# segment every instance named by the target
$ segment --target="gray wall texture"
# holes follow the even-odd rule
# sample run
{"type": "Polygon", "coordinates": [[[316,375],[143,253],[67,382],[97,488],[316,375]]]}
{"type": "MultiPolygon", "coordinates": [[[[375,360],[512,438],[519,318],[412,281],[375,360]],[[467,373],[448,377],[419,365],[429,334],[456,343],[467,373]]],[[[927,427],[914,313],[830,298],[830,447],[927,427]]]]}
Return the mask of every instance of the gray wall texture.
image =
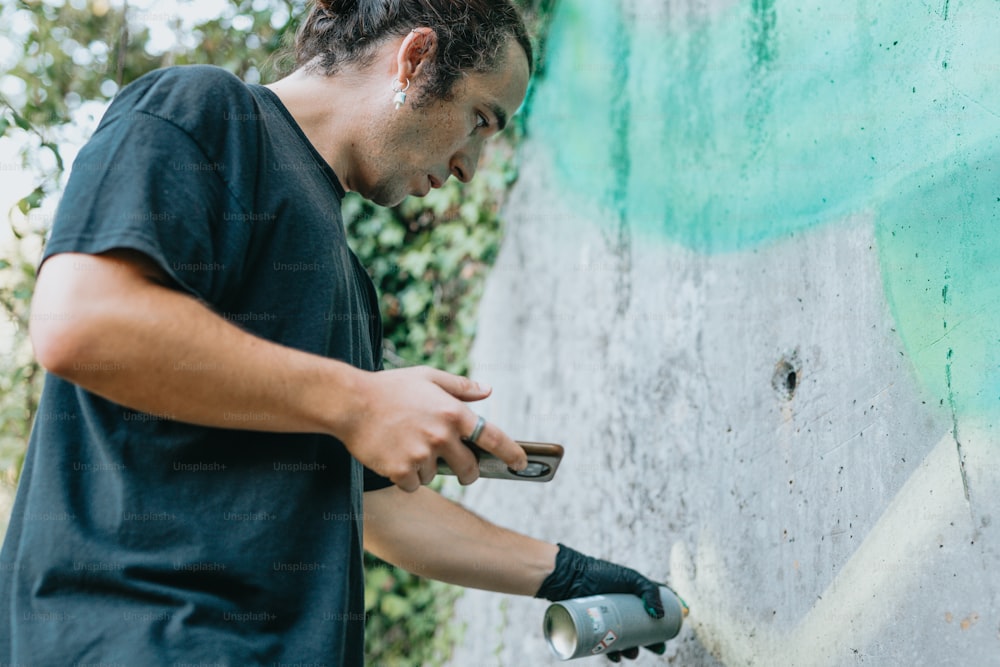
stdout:
{"type": "MultiPolygon", "coordinates": [[[[688,622],[662,658],[646,652],[637,665],[1000,665],[1000,387],[997,350],[1000,343],[1000,181],[995,170],[1000,151],[999,4],[990,1],[798,3],[563,0],[553,21],[546,68],[532,93],[521,177],[506,208],[507,235],[481,307],[472,373],[495,387],[480,412],[518,439],[560,442],[568,449],[562,469],[549,485],[485,480],[455,493],[468,507],[503,525],[633,567],[672,585],[692,606],[688,622]]],[[[546,602],[468,590],[458,602],[453,621],[466,629],[450,663],[456,667],[557,665],[541,637],[546,602]]]]}

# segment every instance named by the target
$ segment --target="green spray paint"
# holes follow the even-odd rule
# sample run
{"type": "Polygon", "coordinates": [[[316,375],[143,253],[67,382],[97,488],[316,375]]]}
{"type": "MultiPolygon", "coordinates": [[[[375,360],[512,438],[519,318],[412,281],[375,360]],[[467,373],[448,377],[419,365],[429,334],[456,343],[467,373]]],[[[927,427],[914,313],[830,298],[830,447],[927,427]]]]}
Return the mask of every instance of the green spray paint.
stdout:
{"type": "Polygon", "coordinates": [[[995,149],[963,152],[955,158],[914,172],[908,181],[899,185],[895,194],[880,205],[877,231],[887,295],[911,358],[933,396],[957,416],[972,411],[991,415],[1000,414],[1000,209],[1000,176],[995,149]]]}
{"type": "Polygon", "coordinates": [[[863,211],[874,216],[887,298],[916,369],[929,392],[956,412],[1000,414],[1000,274],[1000,179],[994,170],[1000,158],[1000,43],[993,28],[1000,23],[1000,4],[993,0],[911,3],[868,1],[778,3],[774,0],[714,1],[680,9],[680,3],[645,2],[629,3],[562,0],[550,27],[546,79],[533,101],[530,130],[551,149],[552,169],[585,220],[602,220],[621,249],[632,240],[674,242],[704,253],[741,252],[863,211]]]}

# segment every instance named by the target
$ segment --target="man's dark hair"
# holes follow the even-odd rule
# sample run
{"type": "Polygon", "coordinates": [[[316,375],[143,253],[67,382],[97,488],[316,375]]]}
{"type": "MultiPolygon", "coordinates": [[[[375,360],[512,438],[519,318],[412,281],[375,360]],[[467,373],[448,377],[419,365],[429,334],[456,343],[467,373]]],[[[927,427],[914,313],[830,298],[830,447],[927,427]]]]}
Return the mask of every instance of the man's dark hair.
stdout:
{"type": "Polygon", "coordinates": [[[401,36],[418,27],[429,27],[437,34],[437,50],[429,70],[429,79],[423,90],[429,99],[449,99],[456,81],[467,71],[486,72],[495,70],[502,62],[509,39],[514,38],[528,56],[529,72],[533,69],[533,51],[523,20],[509,0],[317,0],[296,35],[295,54],[295,69],[304,67],[331,76],[346,64],[365,65],[370,63],[379,45],[393,36],[401,36]]]}

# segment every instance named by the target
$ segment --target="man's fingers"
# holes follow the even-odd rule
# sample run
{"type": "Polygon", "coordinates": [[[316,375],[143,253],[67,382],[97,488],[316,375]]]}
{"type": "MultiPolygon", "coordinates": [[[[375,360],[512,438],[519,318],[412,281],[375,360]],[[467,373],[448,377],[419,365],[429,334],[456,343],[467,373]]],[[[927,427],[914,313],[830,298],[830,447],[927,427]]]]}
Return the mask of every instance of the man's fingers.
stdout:
{"type": "Polygon", "coordinates": [[[524,470],[527,466],[527,456],[521,446],[508,436],[498,427],[484,420],[474,443],[470,439],[475,434],[481,417],[469,410],[461,427],[461,442],[449,445],[443,456],[451,469],[458,477],[461,484],[466,485],[473,483],[480,475],[479,465],[476,456],[468,444],[473,444],[480,449],[497,457],[506,465],[517,471],[524,470]]]}
{"type": "Polygon", "coordinates": [[[655,619],[661,619],[665,615],[665,611],[662,600],[659,587],[660,585],[655,582],[643,579],[642,584],[642,590],[638,593],[642,599],[646,610],[649,615],[655,619]]]}
{"type": "MultiPolygon", "coordinates": [[[[478,461],[472,450],[464,444],[456,444],[443,453],[442,457],[444,462],[462,485],[469,485],[476,481],[480,475],[478,461]]],[[[437,460],[433,469],[437,472],[437,460]]]]}
{"type": "Polygon", "coordinates": [[[478,401],[487,398],[492,390],[488,385],[482,384],[465,377],[434,369],[428,369],[429,379],[450,394],[463,401],[478,401]]]}
{"type": "Polygon", "coordinates": [[[459,441],[449,445],[441,456],[462,485],[469,485],[476,481],[480,475],[478,461],[473,451],[463,442],[459,441]]]}
{"type": "Polygon", "coordinates": [[[412,493],[418,490],[421,486],[420,476],[414,470],[402,477],[392,480],[400,489],[408,493],[412,493]]]}
{"type": "Polygon", "coordinates": [[[461,467],[458,468],[449,461],[449,466],[455,474],[460,484],[464,486],[468,486],[478,480],[480,476],[480,471],[478,461],[468,448],[463,446],[468,455],[472,457],[471,462],[467,462],[463,456],[461,467]]]}
{"type": "Polygon", "coordinates": [[[422,485],[427,485],[433,480],[437,473],[437,462],[436,459],[434,461],[430,461],[420,466],[418,471],[420,483],[422,485]]]}
{"type": "MultiPolygon", "coordinates": [[[[482,449],[491,453],[515,470],[520,471],[527,467],[527,456],[521,446],[495,425],[487,421],[474,444],[482,449]]],[[[472,433],[478,416],[472,413],[472,424],[468,428],[468,432],[472,433]]]]}
{"type": "MultiPolygon", "coordinates": [[[[439,458],[443,460],[463,485],[471,484],[480,476],[479,465],[475,454],[466,446],[466,441],[473,440],[482,449],[494,455],[516,471],[527,467],[527,458],[520,446],[497,427],[486,422],[466,406],[465,402],[483,400],[493,391],[489,386],[481,385],[468,378],[427,367],[395,371],[405,381],[430,382],[461,403],[454,403],[433,392],[426,394],[430,400],[424,402],[422,413],[428,421],[422,426],[418,420],[416,431],[422,434],[424,441],[421,445],[430,449],[410,459],[415,466],[410,470],[390,477],[403,491],[412,492],[432,481],[437,472],[439,458]]],[[[414,407],[422,408],[419,400],[414,407]]]]}
{"type": "MultiPolygon", "coordinates": [[[[630,660],[634,660],[638,658],[639,654],[639,647],[635,647],[621,651],[616,651],[610,652],[605,656],[613,662],[618,663],[623,658],[630,660]]],[[[662,642],[652,645],[644,647],[659,655],[663,655],[666,650],[666,644],[662,642]]]]}

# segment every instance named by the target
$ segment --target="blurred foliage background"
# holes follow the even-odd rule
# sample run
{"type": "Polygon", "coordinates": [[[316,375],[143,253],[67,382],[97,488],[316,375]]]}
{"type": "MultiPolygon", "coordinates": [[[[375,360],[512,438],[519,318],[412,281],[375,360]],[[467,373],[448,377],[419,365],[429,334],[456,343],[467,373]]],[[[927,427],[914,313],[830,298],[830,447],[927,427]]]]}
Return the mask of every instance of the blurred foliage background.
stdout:
{"type": "MultiPolygon", "coordinates": [[[[0,234],[0,306],[6,315],[0,329],[0,485],[0,529],[4,529],[45,373],[34,360],[26,333],[36,265],[73,157],[94,129],[108,103],[120,88],[147,72],[165,66],[198,63],[222,66],[251,83],[267,83],[283,76],[290,64],[286,48],[307,8],[303,0],[147,0],[1,0],[0,5],[0,202],[6,202],[9,233],[0,234]]],[[[515,147],[524,130],[523,116],[487,152],[474,183],[463,186],[455,181],[419,200],[411,198],[395,209],[379,208],[351,194],[343,207],[350,241],[377,284],[385,327],[386,367],[423,363],[464,375],[483,281],[499,249],[502,228],[498,212],[516,175],[515,147]]],[[[366,610],[370,613],[366,643],[369,663],[381,667],[437,664],[445,660],[459,629],[444,624],[458,589],[418,578],[366,555],[366,610]]],[[[538,43],[543,44],[545,21],[556,0],[517,0],[538,43]]]]}

